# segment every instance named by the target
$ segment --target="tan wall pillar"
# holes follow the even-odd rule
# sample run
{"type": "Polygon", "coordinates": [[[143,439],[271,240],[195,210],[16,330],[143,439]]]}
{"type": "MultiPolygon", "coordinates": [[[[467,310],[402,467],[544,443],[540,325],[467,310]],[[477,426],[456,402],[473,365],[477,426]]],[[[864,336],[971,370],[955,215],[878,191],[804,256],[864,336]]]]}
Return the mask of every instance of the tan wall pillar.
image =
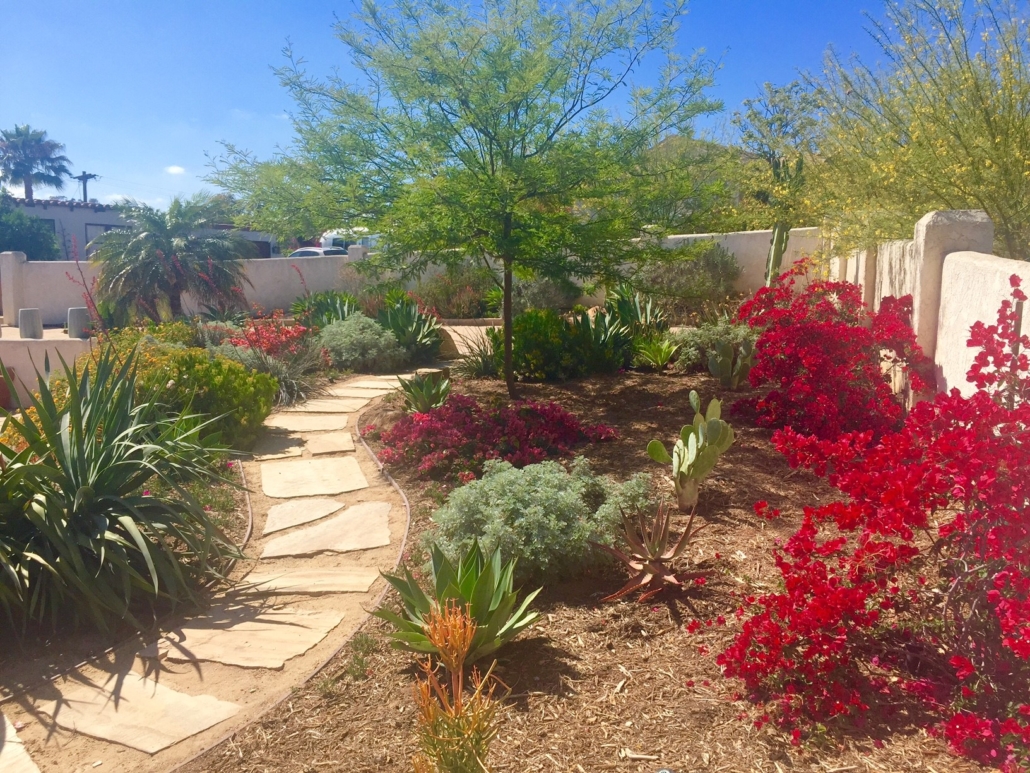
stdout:
{"type": "Polygon", "coordinates": [[[18,312],[22,305],[23,290],[22,283],[22,268],[28,259],[24,252],[2,252],[0,256],[0,293],[2,293],[3,323],[9,326],[17,326],[18,312]]]}

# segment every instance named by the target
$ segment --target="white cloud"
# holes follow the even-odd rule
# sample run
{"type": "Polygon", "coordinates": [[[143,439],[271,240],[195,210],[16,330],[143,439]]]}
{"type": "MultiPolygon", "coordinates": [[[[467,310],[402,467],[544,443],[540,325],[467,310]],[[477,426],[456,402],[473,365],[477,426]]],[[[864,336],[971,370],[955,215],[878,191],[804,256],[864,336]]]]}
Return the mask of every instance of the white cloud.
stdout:
{"type": "Polygon", "coordinates": [[[172,166],[165,167],[164,171],[169,174],[174,175],[179,175],[184,174],[186,170],[182,166],[174,165],[170,165],[172,166]]]}
{"type": "Polygon", "coordinates": [[[110,204],[121,203],[130,199],[131,198],[123,194],[119,194],[108,194],[102,197],[105,202],[110,204]]]}

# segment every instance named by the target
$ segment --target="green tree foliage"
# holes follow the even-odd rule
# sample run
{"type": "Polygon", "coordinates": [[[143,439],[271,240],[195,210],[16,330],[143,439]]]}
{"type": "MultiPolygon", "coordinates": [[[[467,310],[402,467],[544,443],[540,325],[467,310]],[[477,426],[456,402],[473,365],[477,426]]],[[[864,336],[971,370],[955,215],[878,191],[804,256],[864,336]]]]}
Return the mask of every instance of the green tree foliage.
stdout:
{"type": "Polygon", "coordinates": [[[786,249],[790,231],[805,214],[806,167],[816,155],[815,137],[817,126],[817,101],[811,91],[795,81],[781,88],[766,82],[761,96],[744,101],[744,111],[735,114],[733,121],[740,133],[741,145],[758,164],[744,164],[753,171],[751,197],[768,210],[771,217],[773,231],[766,273],[767,287],[779,275],[782,257],[786,249]]]}
{"type": "Polygon", "coordinates": [[[257,256],[253,246],[236,232],[216,229],[224,220],[225,200],[197,194],[187,199],[176,197],[165,212],[139,202],[129,200],[121,211],[129,227],[106,232],[90,243],[97,248],[92,258],[101,265],[100,283],[104,299],[117,304],[131,306],[156,322],[160,321],[160,304],[167,303],[172,317],[183,316],[182,297],[187,292],[203,302],[223,309],[243,302],[242,284],[246,281],[241,259],[257,256]]]}
{"type": "Polygon", "coordinates": [[[0,252],[9,251],[17,251],[24,252],[30,260],[44,261],[61,259],[55,235],[50,225],[37,218],[32,217],[14,209],[8,196],[0,195],[0,252]]]}
{"type": "Polygon", "coordinates": [[[293,59],[279,75],[297,103],[295,150],[264,165],[230,150],[211,178],[241,197],[258,228],[291,221],[298,207],[316,231],[341,224],[364,226],[384,236],[378,259],[380,266],[418,275],[430,264],[450,264],[470,257],[496,267],[504,291],[505,371],[509,392],[515,393],[511,360],[512,286],[514,275],[552,277],[615,275],[627,261],[642,260],[662,251],[657,239],[633,239],[668,232],[668,225],[652,219],[662,210],[651,202],[642,207],[633,195],[633,174],[646,167],[646,155],[669,135],[690,135],[692,119],[718,107],[702,96],[715,66],[698,56],[682,60],[674,52],[678,19],[685,13],[685,0],[672,0],[659,10],[629,0],[567,1],[557,5],[489,0],[479,5],[364,0],[353,19],[340,24],[337,31],[364,83],[312,77],[293,59]],[[311,208],[330,201],[320,219],[311,208]],[[646,83],[633,83],[637,71],[648,73],[646,83]]]}
{"type": "Polygon", "coordinates": [[[1030,35],[1026,0],[903,0],[887,4],[886,21],[874,23],[872,33],[884,53],[885,65],[875,67],[856,61],[845,63],[831,51],[818,93],[825,108],[824,152],[827,158],[825,201],[837,245],[851,248],[890,238],[910,238],[914,221],[934,209],[982,209],[994,220],[998,254],[1030,260],[1030,35]]]}
{"type": "Polygon", "coordinates": [[[34,186],[38,185],[63,190],[65,178],[70,178],[69,159],[63,155],[64,145],[49,139],[45,131],[33,129],[27,125],[18,125],[12,130],[0,130],[0,181],[24,185],[24,199],[32,200],[34,186]]]}

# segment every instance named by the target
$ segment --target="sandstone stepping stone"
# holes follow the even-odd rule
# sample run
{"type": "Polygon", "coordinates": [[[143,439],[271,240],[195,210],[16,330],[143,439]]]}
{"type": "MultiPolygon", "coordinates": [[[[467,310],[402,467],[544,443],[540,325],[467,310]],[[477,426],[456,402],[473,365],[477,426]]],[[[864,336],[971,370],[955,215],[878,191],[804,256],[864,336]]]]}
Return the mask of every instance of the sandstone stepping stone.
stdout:
{"type": "Polygon", "coordinates": [[[378,569],[363,567],[342,567],[318,569],[286,569],[280,572],[254,571],[245,578],[244,583],[254,586],[252,591],[278,593],[293,592],[309,594],[324,593],[367,592],[379,576],[378,569]]]}
{"type": "Polygon", "coordinates": [[[275,498],[288,498],[332,495],[367,488],[368,483],[355,458],[351,456],[322,459],[309,459],[263,462],[260,466],[262,481],[262,489],[267,496],[275,498]]]}
{"type": "Polygon", "coordinates": [[[13,725],[4,715],[3,720],[3,733],[0,737],[0,770],[4,773],[39,773],[39,769],[32,760],[18,736],[13,725]]]}
{"type": "Polygon", "coordinates": [[[264,535],[320,519],[343,508],[343,504],[334,500],[317,498],[298,499],[275,505],[269,509],[263,532],[264,535]]]}
{"type": "Polygon", "coordinates": [[[262,461],[301,456],[304,448],[304,441],[298,436],[269,433],[260,438],[252,450],[255,460],[262,461]]]}
{"type": "Polygon", "coordinates": [[[266,558],[311,554],[325,551],[346,552],[384,546],[390,544],[389,516],[392,506],[385,502],[367,502],[350,507],[343,513],[323,522],[274,539],[267,543],[261,557],[266,558]]]}
{"type": "Polygon", "coordinates": [[[380,379],[366,379],[357,381],[347,382],[344,386],[361,389],[370,390],[382,390],[385,388],[391,391],[399,387],[399,383],[395,378],[391,377],[391,381],[380,379]]]}
{"type": "Polygon", "coordinates": [[[170,661],[208,661],[248,668],[281,669],[287,660],[302,654],[317,644],[342,621],[345,613],[332,611],[315,612],[296,609],[269,609],[259,605],[253,606],[234,605],[230,607],[215,608],[208,614],[190,621],[165,635],[160,646],[170,661]]]}
{"type": "Polygon", "coordinates": [[[332,387],[328,391],[329,394],[335,397],[360,398],[367,398],[388,394],[395,390],[388,386],[378,389],[355,387],[351,385],[341,385],[332,387]]]}
{"type": "Polygon", "coordinates": [[[311,432],[343,430],[348,424],[348,414],[315,415],[300,413],[278,413],[271,416],[264,422],[265,426],[282,429],[292,432],[306,433],[311,432]]]}
{"type": "Polygon", "coordinates": [[[286,413],[331,413],[331,414],[356,412],[368,404],[369,399],[343,398],[320,398],[306,401],[295,406],[286,409],[286,413]]]}
{"type": "Polygon", "coordinates": [[[60,700],[44,703],[39,707],[42,712],[51,716],[57,725],[73,731],[130,747],[152,754],[234,716],[241,709],[238,705],[206,695],[193,696],[180,692],[130,671],[123,676],[107,675],[108,683],[81,683],[62,691],[60,700]]]}
{"type": "Polygon", "coordinates": [[[307,440],[307,449],[314,455],[349,452],[355,450],[354,438],[349,432],[327,432],[310,436],[307,440]]]}

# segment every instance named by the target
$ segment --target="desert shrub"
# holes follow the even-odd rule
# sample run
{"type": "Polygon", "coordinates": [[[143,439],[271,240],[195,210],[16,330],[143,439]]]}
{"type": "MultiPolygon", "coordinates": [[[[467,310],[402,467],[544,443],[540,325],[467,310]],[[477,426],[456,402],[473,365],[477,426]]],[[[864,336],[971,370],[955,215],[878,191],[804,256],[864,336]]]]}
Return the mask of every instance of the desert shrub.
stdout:
{"type": "Polygon", "coordinates": [[[475,337],[469,343],[469,351],[451,367],[454,374],[461,377],[474,379],[496,377],[499,372],[498,361],[494,354],[494,349],[490,339],[484,335],[483,337],[475,337]]]}
{"type": "Polygon", "coordinates": [[[420,305],[443,318],[454,319],[467,319],[483,317],[488,311],[487,294],[497,287],[491,271],[483,266],[478,266],[468,263],[463,263],[457,266],[449,267],[445,272],[421,281],[412,293],[420,305]]]}
{"type": "Polygon", "coordinates": [[[221,322],[210,322],[194,320],[194,341],[192,345],[204,348],[216,347],[228,342],[232,338],[241,336],[244,328],[233,323],[221,322]]]}
{"type": "Polygon", "coordinates": [[[444,405],[426,412],[405,415],[390,429],[381,433],[380,438],[385,446],[379,456],[384,463],[413,467],[423,478],[470,480],[480,473],[486,459],[502,459],[519,467],[568,453],[574,446],[587,441],[594,442],[614,438],[614,431],[602,425],[582,425],[576,417],[555,403],[522,402],[495,407],[483,406],[470,397],[452,393],[444,405]]]}
{"type": "Polygon", "coordinates": [[[199,585],[222,576],[228,559],[239,555],[233,546],[220,534],[201,505],[185,489],[190,483],[217,481],[214,463],[216,447],[201,440],[203,426],[199,417],[183,414],[169,416],[157,398],[139,399],[149,391],[138,383],[134,352],[120,356],[108,347],[77,372],[69,365],[52,386],[40,376],[30,410],[7,417],[5,432],[14,436],[20,449],[0,443],[0,456],[7,460],[0,468],[0,602],[11,622],[58,624],[86,619],[103,630],[124,621],[142,630],[151,627],[157,605],[199,601],[199,585]]]}
{"type": "Polygon", "coordinates": [[[801,290],[795,288],[796,280],[808,271],[804,261],[779,277],[772,288],[764,288],[740,307],[738,318],[759,332],[749,381],[755,387],[771,384],[772,389],[762,397],[741,401],[737,406],[755,411],[759,425],[770,427],[792,427],[799,432],[830,439],[844,432],[869,430],[878,434],[899,428],[903,413],[902,402],[892,391],[891,378],[897,370],[909,376],[913,390],[921,391],[933,383],[932,365],[921,352],[911,328],[912,298],[884,298],[875,315],[865,307],[859,286],[847,282],[811,281],[801,290]]]}
{"type": "Polygon", "coordinates": [[[726,319],[697,327],[674,331],[669,334],[670,341],[680,346],[674,368],[678,372],[707,372],[709,358],[719,343],[727,343],[737,349],[747,340],[753,344],[757,338],[757,332],[747,325],[726,319]]]}
{"type": "Polygon", "coordinates": [[[734,255],[715,242],[705,241],[685,246],[667,260],[645,266],[633,279],[633,284],[646,294],[651,296],[664,307],[670,318],[679,324],[687,324],[695,322],[699,313],[708,304],[722,301],[735,294],[734,284],[742,272],[734,255]]]}
{"type": "Polygon", "coordinates": [[[164,344],[171,344],[190,347],[197,344],[197,333],[193,325],[183,320],[178,320],[157,324],[151,323],[141,326],[127,327],[116,330],[111,333],[111,340],[117,349],[126,351],[134,347],[142,339],[164,344]]]}
{"type": "MultiPolygon", "coordinates": [[[[512,330],[513,348],[513,368],[519,379],[526,381],[561,381],[597,372],[610,372],[624,365],[631,343],[627,328],[613,323],[611,316],[602,314],[593,319],[585,312],[581,312],[569,320],[550,310],[534,309],[514,317],[512,330]]],[[[500,330],[491,329],[486,332],[492,344],[497,369],[501,371],[503,360],[503,340],[500,330]]]]}
{"type": "Polygon", "coordinates": [[[238,335],[228,338],[231,344],[238,347],[246,347],[259,350],[268,355],[275,356],[295,353],[305,347],[305,340],[311,331],[308,327],[290,322],[285,319],[281,310],[276,310],[270,317],[259,319],[247,319],[238,335]]]}
{"type": "MultiPolygon", "coordinates": [[[[800,528],[775,553],[782,589],[747,599],[743,628],[718,661],[728,676],[742,679],[749,693],[769,703],[769,716],[795,733],[845,717],[862,723],[872,702],[906,705],[905,713],[945,739],[956,752],[1007,770],[1026,770],[1030,759],[1030,510],[1030,449],[1024,438],[1030,423],[1030,403],[1011,397],[1030,394],[1030,336],[1020,334],[1013,303],[1005,301],[996,326],[973,326],[969,344],[982,349],[967,377],[978,389],[967,398],[956,390],[916,404],[896,433],[853,432],[830,441],[803,436],[788,428],[774,434],[774,442],[793,465],[811,469],[841,492],[841,500],[806,509],[800,528]]],[[[1015,300],[1026,299],[1015,280],[1015,300]]]]}
{"type": "Polygon", "coordinates": [[[290,406],[315,396],[323,391],[318,370],[325,362],[320,348],[305,340],[280,350],[278,354],[268,354],[260,348],[254,348],[226,343],[208,349],[209,353],[240,363],[253,372],[268,375],[275,379],[277,388],[273,403],[279,407],[290,406]]]}
{"type": "Polygon", "coordinates": [[[349,293],[333,290],[328,290],[305,295],[295,300],[291,306],[291,312],[298,323],[309,328],[314,327],[323,328],[334,322],[344,321],[358,309],[358,302],[356,297],[349,293]]]}
{"type": "Polygon", "coordinates": [[[529,279],[516,279],[513,285],[512,300],[514,313],[520,313],[532,309],[546,309],[562,312],[571,310],[576,301],[583,293],[583,289],[569,278],[557,278],[537,277],[529,279]]]}
{"type": "Polygon", "coordinates": [[[356,312],[343,322],[334,322],[321,331],[318,338],[320,344],[327,352],[333,366],[339,369],[374,373],[396,371],[408,362],[408,356],[394,335],[376,322],[356,312]]]}
{"type": "Polygon", "coordinates": [[[620,507],[628,511],[648,505],[650,478],[642,473],[621,486],[604,476],[595,475],[586,460],[581,457],[573,461],[568,471],[558,462],[545,461],[519,469],[504,461],[492,460],[484,464],[483,477],[452,491],[446,502],[433,516],[436,527],[431,536],[443,552],[453,560],[462,557],[477,540],[486,553],[499,549],[504,560],[518,559],[516,571],[522,580],[545,581],[576,576],[608,560],[607,556],[591,547],[590,541],[612,546],[621,517],[620,507]]]}

